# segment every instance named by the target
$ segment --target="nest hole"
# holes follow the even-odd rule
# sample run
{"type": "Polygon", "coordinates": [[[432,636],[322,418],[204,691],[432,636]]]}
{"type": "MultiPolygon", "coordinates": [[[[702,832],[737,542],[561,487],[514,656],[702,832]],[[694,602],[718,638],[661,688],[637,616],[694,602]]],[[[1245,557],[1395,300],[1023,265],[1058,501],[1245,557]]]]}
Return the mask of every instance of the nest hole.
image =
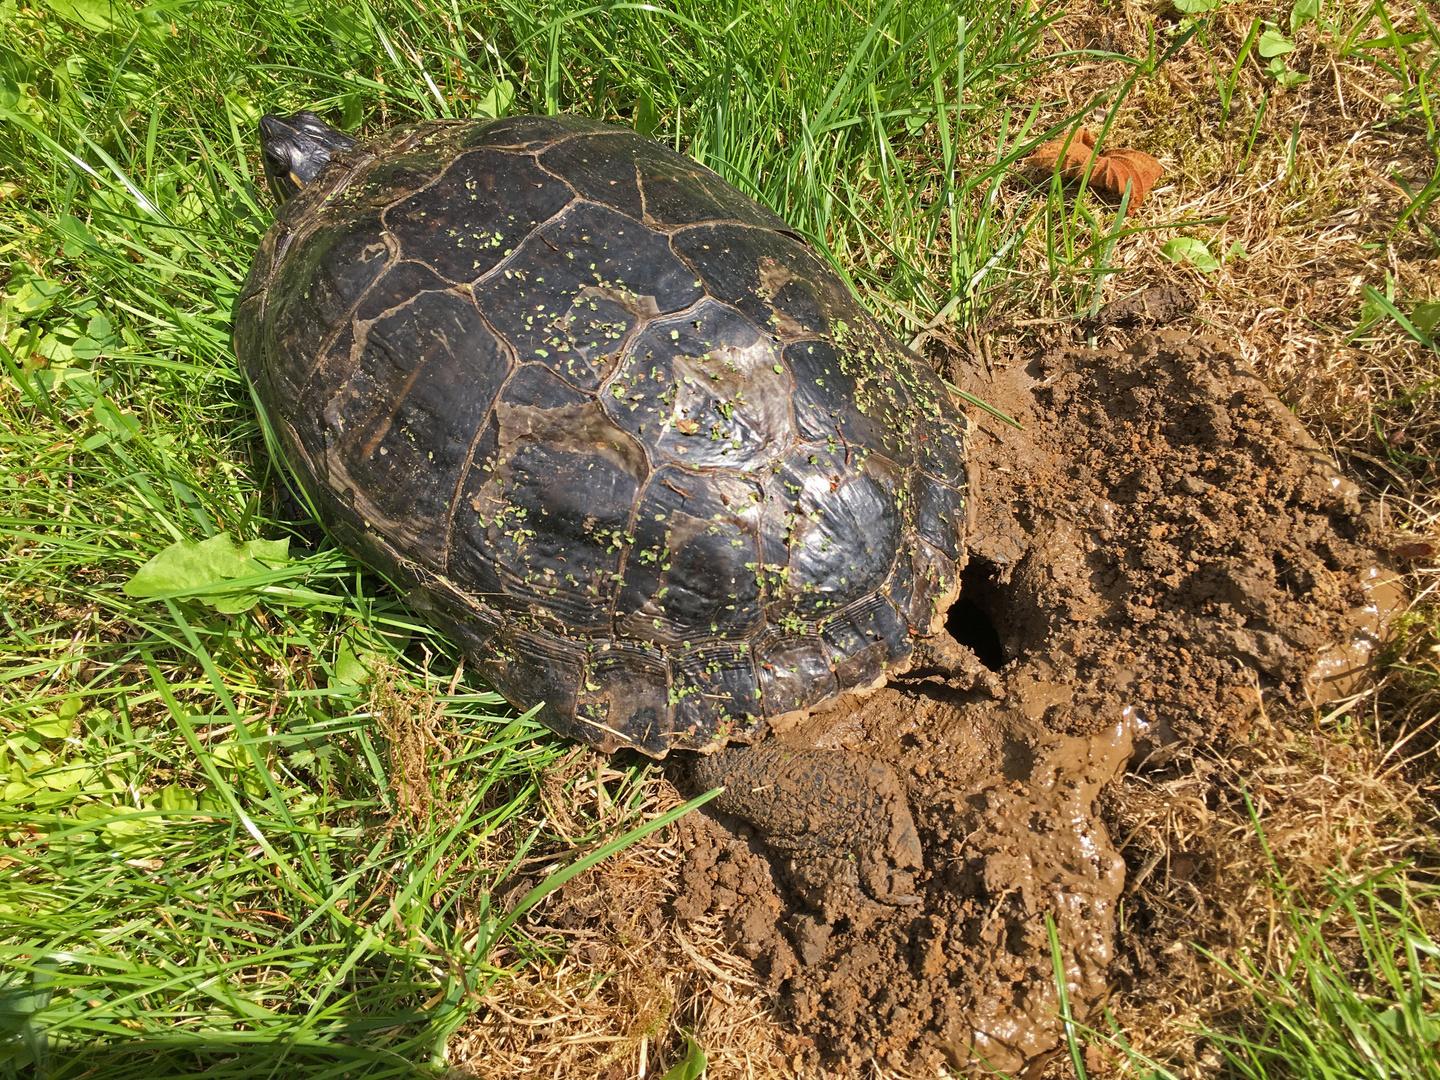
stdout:
{"type": "Polygon", "coordinates": [[[959,599],[950,607],[945,628],[957,642],[970,649],[987,668],[997,672],[1022,653],[1018,642],[1003,639],[1000,627],[1015,627],[1015,606],[1011,588],[999,580],[998,568],[987,560],[972,556],[962,574],[959,599]]]}

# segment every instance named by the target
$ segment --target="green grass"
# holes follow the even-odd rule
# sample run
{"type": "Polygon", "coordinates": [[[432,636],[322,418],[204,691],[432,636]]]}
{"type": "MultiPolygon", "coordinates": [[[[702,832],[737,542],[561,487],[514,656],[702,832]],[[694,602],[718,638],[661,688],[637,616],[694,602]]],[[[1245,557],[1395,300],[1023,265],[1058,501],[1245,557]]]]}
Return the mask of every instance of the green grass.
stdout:
{"type": "Polygon", "coordinates": [[[254,126],[261,112],[310,107],[361,134],[414,118],[565,109],[635,124],[711,165],[805,230],[901,331],[938,315],[972,320],[1001,294],[1023,223],[1005,219],[994,196],[1009,166],[1042,132],[1022,89],[1046,17],[1011,4],[886,3],[851,10],[811,4],[440,4],[209,3],[123,4],[60,0],[25,8],[0,1],[0,243],[8,268],[0,317],[0,530],[7,570],[0,599],[7,635],[0,676],[0,824],[6,839],[0,886],[0,1075],[107,1076],[402,1076],[443,1060],[445,1042],[483,990],[538,949],[491,906],[492,893],[521,866],[608,852],[626,823],[659,821],[646,802],[647,765],[632,761],[611,788],[616,813],[558,837],[538,806],[542,778],[568,749],[463,671],[452,647],[413,618],[387,585],[331,546],[285,494],[230,348],[229,311],[273,206],[258,181],[254,126]],[[208,569],[125,584],[158,554],[210,540],[208,569]],[[433,779],[429,793],[404,788],[391,774],[408,753],[433,779]]]}
{"type": "MultiPolygon", "coordinates": [[[[1440,1080],[1440,891],[1431,874],[1416,874],[1403,864],[1356,875],[1328,874],[1319,896],[1307,896],[1287,881],[1268,844],[1262,822],[1247,795],[1245,801],[1259,845],[1269,865],[1267,885],[1274,903],[1266,940],[1248,940],[1231,963],[1210,955],[1209,959],[1228,975],[1245,1002],[1238,1015],[1216,1017],[1193,1033],[1219,1053],[1211,1059],[1211,1069],[1231,1080],[1440,1080]]],[[[1179,1080],[1183,1074],[1138,1052],[1108,1014],[1109,1031],[1067,1022],[1067,1043],[1079,1080],[1086,1080],[1082,1040],[1103,1048],[1143,1080],[1179,1080]]],[[[1051,936],[1058,977],[1064,968],[1057,941],[1051,936]]],[[[1061,1002],[1066,1021],[1072,1019],[1062,990],[1061,1002]]]]}
{"type": "MultiPolygon", "coordinates": [[[[538,882],[523,904],[660,818],[648,801],[648,765],[622,761],[605,819],[580,813],[563,834],[545,817],[538,794],[569,749],[464,671],[453,648],[307,522],[272,465],[229,343],[231,305],[273,208],[258,179],[254,129],[261,112],[309,107],[361,136],[413,118],[566,110],[634,125],[708,164],[805,231],[898,335],[947,322],[973,326],[1029,288],[1017,270],[1026,243],[1042,244],[1068,312],[1094,306],[1125,217],[1051,187],[1009,198],[1013,162],[1099,103],[1114,116],[1130,83],[1084,103],[1037,100],[1028,80],[1049,65],[1093,60],[1084,50],[1042,61],[1037,50],[1051,14],[1016,0],[702,3],[377,3],[54,0],[0,0],[0,538],[5,566],[0,612],[0,1076],[407,1076],[442,1062],[446,1040],[484,989],[542,949],[491,905],[497,886],[556,863],[570,867],[538,882]],[[176,544],[223,544],[208,573],[170,578],[170,591],[124,588],[139,568],[176,544]],[[408,760],[432,779],[425,793],[396,782],[395,766],[408,760]]],[[[1138,81],[1162,64],[1175,35],[1127,63],[1138,81]]],[[[1429,116],[1428,82],[1409,75],[1414,107],[1429,116]]]]}
{"type": "Polygon", "coordinates": [[[1276,931],[1284,943],[1280,956],[1265,962],[1242,955],[1240,967],[1227,970],[1253,1000],[1254,1016],[1239,1033],[1209,1033],[1237,1080],[1262,1080],[1284,1074],[1299,1080],[1333,1080],[1351,1077],[1378,1080],[1440,1080],[1440,892],[1433,884],[1415,885],[1401,866],[1349,881],[1335,875],[1327,881],[1323,907],[1318,908],[1286,884],[1251,806],[1252,819],[1272,868],[1270,883],[1281,916],[1276,931]]]}

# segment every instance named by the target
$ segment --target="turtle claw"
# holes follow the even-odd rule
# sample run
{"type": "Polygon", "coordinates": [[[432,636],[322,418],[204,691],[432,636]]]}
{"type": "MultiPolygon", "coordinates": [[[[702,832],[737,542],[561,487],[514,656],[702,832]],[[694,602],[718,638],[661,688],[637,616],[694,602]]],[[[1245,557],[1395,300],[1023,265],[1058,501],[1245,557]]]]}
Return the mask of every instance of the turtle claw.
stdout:
{"type": "Polygon", "coordinates": [[[917,639],[911,657],[911,664],[905,679],[921,679],[939,675],[951,688],[964,690],[983,689],[993,700],[1001,700],[1006,696],[1003,683],[998,674],[984,665],[973,651],[960,643],[944,629],[935,634],[917,639]]]}

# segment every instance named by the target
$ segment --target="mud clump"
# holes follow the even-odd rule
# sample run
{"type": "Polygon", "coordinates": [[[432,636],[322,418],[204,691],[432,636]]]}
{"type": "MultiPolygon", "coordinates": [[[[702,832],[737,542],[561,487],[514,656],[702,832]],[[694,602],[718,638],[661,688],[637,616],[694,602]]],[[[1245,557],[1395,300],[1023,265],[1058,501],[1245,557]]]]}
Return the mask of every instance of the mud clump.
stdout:
{"type": "Polygon", "coordinates": [[[1059,938],[1071,1005],[1081,1018],[1104,997],[1125,870],[1095,805],[1102,789],[1126,768],[1148,768],[1199,742],[1222,745],[1245,732],[1261,698],[1302,703],[1327,698],[1365,663],[1396,597],[1377,561],[1356,491],[1259,380],[1215,341],[1160,330],[1117,352],[1056,348],[987,375],[964,365],[950,373],[958,384],[1022,422],[1021,431],[974,412],[970,561],[948,628],[997,671],[987,694],[932,679],[893,684],[849,708],[831,710],[753,749],[775,757],[747,780],[805,768],[806,754],[846,754],[867,806],[903,798],[915,833],[904,843],[889,822],[852,823],[843,842],[769,849],[749,825],[719,810],[682,828],[687,855],[674,913],[682,920],[719,917],[800,1037],[797,1069],[853,1075],[876,1063],[900,1073],[1012,1071],[1058,1044],[1061,1032],[1047,917],[1059,938]]]}
{"type": "Polygon", "coordinates": [[[1007,656],[1029,659],[1036,680],[1061,698],[1043,703],[1017,686],[1039,717],[1075,732],[1113,723],[1117,705],[1142,726],[1146,749],[1233,737],[1256,708],[1257,693],[1300,702],[1328,693],[1314,684],[1317,666],[1350,647],[1363,631],[1376,560],[1354,484],[1343,478],[1281,402],[1244,365],[1213,343],[1166,331],[1142,338],[1124,352],[1062,353],[1044,358],[1032,368],[1031,455],[1018,439],[976,438],[983,463],[970,575],[995,619],[1007,656]]]}

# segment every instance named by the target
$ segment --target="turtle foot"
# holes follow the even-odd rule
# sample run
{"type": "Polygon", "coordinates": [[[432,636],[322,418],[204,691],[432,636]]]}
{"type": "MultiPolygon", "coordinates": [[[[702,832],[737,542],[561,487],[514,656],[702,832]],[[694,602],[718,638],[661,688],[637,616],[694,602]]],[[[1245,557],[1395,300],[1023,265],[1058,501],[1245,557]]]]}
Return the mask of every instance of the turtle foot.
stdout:
{"type": "Polygon", "coordinates": [[[685,786],[703,791],[720,785],[726,789],[711,805],[750,824],[773,854],[789,857],[787,869],[793,883],[814,910],[840,910],[852,905],[846,899],[857,891],[885,905],[917,904],[916,875],[924,868],[920,841],[899,780],[890,768],[863,755],[837,750],[794,750],[771,739],[755,745],[728,747],[692,760],[685,767],[685,786]]]}
{"type": "Polygon", "coordinates": [[[998,674],[986,667],[972,650],[961,644],[946,631],[942,630],[937,634],[917,639],[911,657],[911,666],[903,679],[925,678],[938,675],[944,678],[948,686],[960,690],[983,689],[993,700],[1001,700],[1006,696],[1003,683],[998,674]]]}

